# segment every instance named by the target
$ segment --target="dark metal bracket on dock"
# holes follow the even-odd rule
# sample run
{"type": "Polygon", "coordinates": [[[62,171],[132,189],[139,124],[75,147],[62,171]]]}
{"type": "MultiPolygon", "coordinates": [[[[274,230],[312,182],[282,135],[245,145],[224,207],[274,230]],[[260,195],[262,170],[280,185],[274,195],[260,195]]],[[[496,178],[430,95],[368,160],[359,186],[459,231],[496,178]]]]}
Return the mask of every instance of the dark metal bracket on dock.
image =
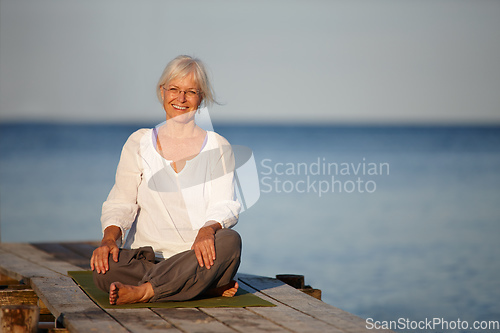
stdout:
{"type": "Polygon", "coordinates": [[[275,276],[277,277],[275,278],[315,298],[321,301],[321,290],[313,288],[309,285],[305,285],[305,280],[304,275],[288,274],[280,274],[275,276]]]}

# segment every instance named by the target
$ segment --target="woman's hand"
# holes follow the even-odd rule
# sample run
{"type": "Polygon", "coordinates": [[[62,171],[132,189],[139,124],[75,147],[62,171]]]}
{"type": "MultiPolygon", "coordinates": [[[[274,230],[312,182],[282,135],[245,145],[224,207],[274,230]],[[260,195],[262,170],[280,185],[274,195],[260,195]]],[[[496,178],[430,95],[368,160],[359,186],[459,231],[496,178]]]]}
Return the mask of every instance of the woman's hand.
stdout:
{"type": "Polygon", "coordinates": [[[118,262],[118,258],[119,250],[118,246],[116,245],[116,241],[111,241],[104,243],[104,240],[100,247],[99,246],[93,253],[91,259],[91,270],[97,269],[97,273],[106,273],[109,269],[109,254],[112,254],[113,261],[118,262]]]}
{"type": "Polygon", "coordinates": [[[215,222],[210,224],[208,223],[200,229],[191,249],[195,250],[194,251],[200,267],[206,267],[208,270],[212,266],[215,259],[216,259],[215,246],[215,235],[216,231],[222,228],[219,223],[215,222]]]}
{"type": "Polygon", "coordinates": [[[94,250],[92,255],[90,264],[92,270],[96,270],[100,275],[100,273],[105,274],[109,269],[109,254],[112,254],[113,261],[118,262],[119,249],[115,241],[121,236],[121,231],[119,227],[111,226],[106,228],[104,232],[104,236],[102,241],[101,246],[94,250]]]}

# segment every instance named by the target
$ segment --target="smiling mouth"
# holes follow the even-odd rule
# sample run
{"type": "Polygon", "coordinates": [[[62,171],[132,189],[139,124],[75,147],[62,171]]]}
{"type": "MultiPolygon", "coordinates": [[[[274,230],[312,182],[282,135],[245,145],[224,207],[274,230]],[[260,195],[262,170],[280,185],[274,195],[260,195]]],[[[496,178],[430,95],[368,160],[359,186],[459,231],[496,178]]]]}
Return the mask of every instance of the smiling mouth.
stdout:
{"type": "Polygon", "coordinates": [[[173,104],[171,104],[174,109],[181,110],[187,110],[188,108],[189,107],[180,106],[173,104]]]}

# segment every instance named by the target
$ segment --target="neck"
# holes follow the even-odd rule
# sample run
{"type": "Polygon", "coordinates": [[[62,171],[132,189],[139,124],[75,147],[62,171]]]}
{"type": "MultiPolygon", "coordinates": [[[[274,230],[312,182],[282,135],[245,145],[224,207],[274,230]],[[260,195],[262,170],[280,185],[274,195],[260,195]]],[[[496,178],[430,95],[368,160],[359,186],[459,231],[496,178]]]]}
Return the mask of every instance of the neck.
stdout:
{"type": "Polygon", "coordinates": [[[197,132],[198,128],[193,119],[185,123],[177,121],[174,119],[167,119],[166,123],[164,126],[164,132],[168,137],[177,138],[187,138],[195,136],[197,132]]]}

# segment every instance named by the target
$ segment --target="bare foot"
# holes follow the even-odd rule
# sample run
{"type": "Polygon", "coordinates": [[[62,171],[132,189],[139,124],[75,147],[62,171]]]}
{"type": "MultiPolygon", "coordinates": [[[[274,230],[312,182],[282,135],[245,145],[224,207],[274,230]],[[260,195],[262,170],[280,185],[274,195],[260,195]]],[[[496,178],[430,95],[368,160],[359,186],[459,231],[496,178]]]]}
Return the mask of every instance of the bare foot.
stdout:
{"type": "Polygon", "coordinates": [[[238,283],[234,280],[229,283],[229,284],[216,288],[211,289],[209,290],[205,293],[206,295],[215,297],[218,296],[229,297],[233,297],[236,293],[239,287],[238,283]]]}
{"type": "Polygon", "coordinates": [[[113,305],[127,304],[148,302],[154,295],[153,289],[150,283],[146,283],[139,286],[125,285],[119,282],[115,282],[110,285],[109,299],[109,303],[113,305]]]}

